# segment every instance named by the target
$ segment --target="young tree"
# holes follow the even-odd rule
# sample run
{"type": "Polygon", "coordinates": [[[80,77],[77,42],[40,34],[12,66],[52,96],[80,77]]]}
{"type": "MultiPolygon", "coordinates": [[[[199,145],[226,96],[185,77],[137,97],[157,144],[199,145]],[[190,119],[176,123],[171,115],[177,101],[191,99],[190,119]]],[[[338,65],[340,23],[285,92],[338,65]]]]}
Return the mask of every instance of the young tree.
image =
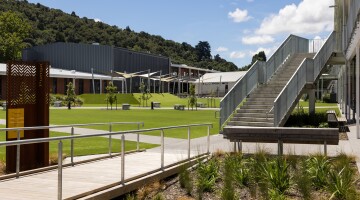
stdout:
{"type": "Polygon", "coordinates": [[[116,90],[117,92],[117,87],[115,86],[114,85],[112,81],[111,80],[106,88],[107,93],[106,97],[107,101],[110,105],[112,111],[112,105],[117,101],[116,90]]]}
{"type": "Polygon", "coordinates": [[[193,84],[191,84],[189,90],[190,94],[189,99],[189,107],[190,105],[193,111],[193,109],[194,105],[196,108],[197,99],[195,95],[195,85],[193,84]]]}
{"type": "Polygon", "coordinates": [[[142,94],[142,96],[140,98],[140,105],[142,101],[143,108],[145,103],[146,103],[146,108],[147,106],[147,101],[152,97],[145,85],[143,81],[143,79],[140,84],[140,85],[139,89],[142,94]]]}
{"type": "Polygon", "coordinates": [[[9,11],[7,12],[0,12],[0,62],[6,62],[10,60],[14,60],[20,58],[21,54],[21,50],[25,47],[24,39],[28,36],[31,28],[30,24],[26,21],[18,14],[14,12],[9,11]]]}
{"type": "Polygon", "coordinates": [[[73,85],[72,82],[69,82],[67,85],[66,102],[67,100],[68,109],[71,109],[71,103],[75,103],[76,97],[75,90],[73,85]]]}

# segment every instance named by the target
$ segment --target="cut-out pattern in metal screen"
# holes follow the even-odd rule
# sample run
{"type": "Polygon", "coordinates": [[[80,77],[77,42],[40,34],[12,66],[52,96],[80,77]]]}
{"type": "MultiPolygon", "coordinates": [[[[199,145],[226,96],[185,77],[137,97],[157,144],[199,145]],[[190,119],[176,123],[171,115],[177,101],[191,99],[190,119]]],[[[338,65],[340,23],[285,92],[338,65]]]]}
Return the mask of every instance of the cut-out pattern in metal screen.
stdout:
{"type": "MultiPolygon", "coordinates": [[[[44,77],[49,77],[49,68],[46,63],[12,62],[7,65],[7,71],[8,77],[12,79],[8,82],[12,83],[8,86],[8,96],[10,100],[9,104],[12,106],[31,104],[36,104],[37,98],[37,94],[39,96],[38,87],[43,87],[47,92],[49,85],[44,83],[44,77]]],[[[45,104],[49,104],[49,94],[45,92],[45,104]]]]}

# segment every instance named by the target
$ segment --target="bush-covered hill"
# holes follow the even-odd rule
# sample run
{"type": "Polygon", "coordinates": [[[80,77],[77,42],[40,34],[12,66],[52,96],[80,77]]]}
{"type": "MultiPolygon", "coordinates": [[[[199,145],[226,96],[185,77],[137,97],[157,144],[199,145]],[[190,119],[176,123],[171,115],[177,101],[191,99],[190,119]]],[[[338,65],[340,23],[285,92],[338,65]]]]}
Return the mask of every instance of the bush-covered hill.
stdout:
{"type": "Polygon", "coordinates": [[[13,11],[18,13],[23,17],[28,20],[32,27],[31,35],[25,41],[28,46],[33,46],[56,42],[93,43],[99,43],[103,45],[109,45],[131,49],[136,51],[149,52],[153,54],[159,54],[170,57],[173,63],[184,64],[202,68],[214,69],[221,71],[232,71],[237,70],[236,64],[229,62],[217,55],[213,59],[210,53],[211,49],[209,43],[205,41],[201,41],[194,47],[185,42],[178,43],[171,40],[167,40],[158,35],[152,35],[143,31],[138,33],[133,31],[128,27],[122,28],[115,26],[111,26],[102,22],[96,22],[92,19],[78,17],[75,12],[68,14],[58,9],[52,9],[42,5],[29,3],[25,0],[0,0],[0,12],[9,11],[13,11]]]}

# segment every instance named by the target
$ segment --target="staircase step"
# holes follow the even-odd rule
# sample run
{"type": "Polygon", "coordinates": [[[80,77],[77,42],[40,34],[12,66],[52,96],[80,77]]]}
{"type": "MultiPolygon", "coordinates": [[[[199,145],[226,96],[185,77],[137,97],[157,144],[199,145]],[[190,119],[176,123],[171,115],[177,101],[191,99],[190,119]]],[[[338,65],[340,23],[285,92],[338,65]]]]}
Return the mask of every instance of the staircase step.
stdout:
{"type": "Polygon", "coordinates": [[[231,121],[227,123],[229,124],[227,125],[232,126],[245,126],[260,127],[273,127],[274,125],[273,123],[263,122],[243,122],[231,121]]]}
{"type": "Polygon", "coordinates": [[[239,109],[235,112],[240,113],[266,113],[271,109],[239,109]]]}
{"type": "Polygon", "coordinates": [[[252,100],[248,100],[242,105],[269,105],[273,106],[273,103],[275,102],[271,101],[262,101],[259,99],[256,99],[252,100]]]}
{"type": "Polygon", "coordinates": [[[256,94],[251,94],[248,96],[253,97],[259,98],[268,97],[276,97],[279,95],[276,93],[254,93],[256,94]]]}
{"type": "Polygon", "coordinates": [[[232,121],[249,122],[264,122],[273,123],[274,119],[272,118],[260,118],[244,117],[234,117],[230,120],[232,121]]]}
{"type": "Polygon", "coordinates": [[[274,116],[274,114],[272,113],[267,114],[263,113],[236,113],[232,116],[235,117],[246,117],[261,118],[273,118],[274,116]]]}
{"type": "Polygon", "coordinates": [[[258,105],[254,104],[256,105],[252,104],[247,104],[249,105],[244,105],[239,108],[242,109],[268,109],[270,110],[272,106],[272,104],[265,105],[261,105],[257,104],[258,105]]]}

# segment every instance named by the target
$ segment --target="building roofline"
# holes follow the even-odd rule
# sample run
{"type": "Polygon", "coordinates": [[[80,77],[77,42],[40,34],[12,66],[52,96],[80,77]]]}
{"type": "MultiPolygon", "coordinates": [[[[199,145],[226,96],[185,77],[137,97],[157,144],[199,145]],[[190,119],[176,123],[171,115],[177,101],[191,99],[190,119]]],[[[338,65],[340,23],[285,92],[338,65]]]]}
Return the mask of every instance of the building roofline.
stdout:
{"type": "Polygon", "coordinates": [[[172,67],[181,68],[192,69],[202,71],[216,73],[214,72],[219,72],[221,71],[212,70],[201,68],[200,68],[189,66],[185,64],[174,64],[172,62],[170,66],[172,67]]]}

